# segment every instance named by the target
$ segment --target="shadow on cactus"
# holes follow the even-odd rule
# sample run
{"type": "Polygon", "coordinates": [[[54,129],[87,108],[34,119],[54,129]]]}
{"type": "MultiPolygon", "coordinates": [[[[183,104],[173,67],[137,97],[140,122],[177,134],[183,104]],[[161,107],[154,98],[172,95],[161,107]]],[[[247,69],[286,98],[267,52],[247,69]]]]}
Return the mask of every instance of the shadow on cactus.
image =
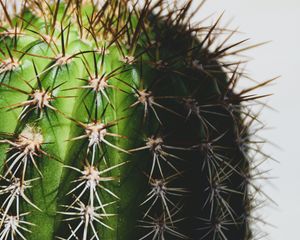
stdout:
{"type": "Polygon", "coordinates": [[[0,0],[1,7],[0,40],[0,159],[1,166],[0,195],[0,239],[22,239],[35,240],[66,239],[97,240],[101,239],[138,240],[204,239],[222,240],[255,239],[253,224],[259,220],[252,213],[257,203],[257,197],[265,195],[253,181],[260,176],[258,166],[269,157],[261,151],[261,141],[256,134],[261,125],[251,107],[264,96],[253,93],[256,89],[269,84],[270,80],[239,91],[235,86],[243,75],[239,67],[240,62],[229,62],[224,59],[228,56],[235,55],[254,46],[242,48],[243,42],[229,44],[230,36],[217,45],[218,36],[224,31],[219,25],[220,18],[211,26],[198,25],[192,28],[190,18],[198,12],[191,11],[192,1],[188,1],[182,6],[169,6],[161,0],[146,0],[143,4],[128,0],[96,1],[55,0],[51,2],[24,0],[16,13],[12,13],[3,0],[0,0]]]}

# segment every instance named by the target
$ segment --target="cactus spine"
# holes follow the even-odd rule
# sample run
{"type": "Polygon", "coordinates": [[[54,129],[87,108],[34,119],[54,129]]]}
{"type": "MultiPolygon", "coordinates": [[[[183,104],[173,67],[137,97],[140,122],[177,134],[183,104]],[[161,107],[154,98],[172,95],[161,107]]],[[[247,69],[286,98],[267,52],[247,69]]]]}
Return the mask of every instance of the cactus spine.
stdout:
{"type": "Polygon", "coordinates": [[[269,83],[269,80],[239,92],[235,87],[241,75],[237,64],[223,61],[226,56],[239,53],[245,49],[236,49],[242,42],[230,45],[227,40],[215,47],[215,40],[220,30],[218,20],[211,27],[190,27],[190,14],[191,0],[182,7],[170,8],[161,0],[147,0],[142,4],[130,0],[96,1],[57,0],[49,3],[45,1],[22,1],[17,17],[10,14],[4,1],[0,0],[2,9],[0,27],[0,158],[1,165],[0,203],[0,239],[48,240],[53,239],[118,239],[122,240],[207,239],[221,240],[234,239],[256,239],[252,230],[254,199],[261,191],[254,183],[260,159],[258,155],[267,158],[256,139],[257,117],[245,103],[254,102],[263,96],[255,95],[252,91],[269,83]]]}

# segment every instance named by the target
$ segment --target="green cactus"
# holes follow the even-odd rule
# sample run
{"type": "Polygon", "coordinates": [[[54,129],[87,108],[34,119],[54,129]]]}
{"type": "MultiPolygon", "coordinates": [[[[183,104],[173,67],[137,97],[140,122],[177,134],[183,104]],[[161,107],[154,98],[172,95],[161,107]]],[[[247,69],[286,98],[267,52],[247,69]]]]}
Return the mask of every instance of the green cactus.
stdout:
{"type": "Polygon", "coordinates": [[[255,102],[263,96],[255,95],[252,91],[269,83],[267,81],[240,91],[235,88],[241,75],[239,64],[226,62],[223,58],[250,48],[236,49],[242,42],[230,45],[226,40],[218,45],[215,39],[220,33],[219,18],[213,26],[191,26],[190,19],[196,12],[191,12],[191,0],[181,7],[168,6],[163,0],[147,0],[142,3],[129,0],[93,1],[75,0],[56,1],[32,0],[22,1],[20,11],[12,15],[4,2],[0,0],[2,9],[0,27],[0,158],[1,169],[0,190],[0,239],[48,240],[52,239],[111,240],[158,240],[185,239],[224,240],[255,239],[252,229],[254,200],[261,190],[254,183],[260,159],[259,155],[266,157],[261,151],[260,143],[255,140],[257,116],[245,102],[255,102]]]}

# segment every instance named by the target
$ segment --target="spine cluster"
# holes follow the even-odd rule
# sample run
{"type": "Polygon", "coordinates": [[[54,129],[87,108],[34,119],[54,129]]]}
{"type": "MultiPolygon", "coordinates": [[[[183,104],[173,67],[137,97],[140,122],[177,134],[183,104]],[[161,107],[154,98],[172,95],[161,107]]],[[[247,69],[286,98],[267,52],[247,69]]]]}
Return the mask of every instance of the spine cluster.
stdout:
{"type": "Polygon", "coordinates": [[[38,178],[30,179],[26,179],[26,174],[29,170],[30,166],[28,165],[33,165],[39,174],[43,176],[39,169],[37,163],[40,154],[45,154],[42,149],[43,137],[39,129],[30,126],[26,126],[19,136],[10,140],[1,140],[0,143],[5,143],[10,145],[9,152],[11,152],[11,156],[5,161],[6,170],[1,178],[4,185],[1,185],[0,194],[4,199],[1,205],[2,212],[1,213],[1,220],[0,224],[3,228],[0,233],[0,239],[8,239],[10,236],[12,240],[18,236],[24,239],[23,231],[31,232],[27,228],[31,223],[25,221],[24,218],[30,212],[23,213],[21,209],[21,205],[23,201],[27,202],[28,204],[37,209],[40,210],[30,199],[25,193],[31,188],[34,181],[38,180],[38,178]]]}
{"type": "Polygon", "coordinates": [[[187,237],[176,230],[176,223],[184,220],[185,219],[176,218],[176,215],[180,210],[182,208],[180,199],[188,192],[185,188],[179,187],[171,183],[175,180],[180,181],[181,173],[176,167],[176,161],[183,161],[185,160],[173,154],[172,155],[172,150],[183,149],[178,147],[166,145],[163,138],[159,136],[152,136],[146,140],[146,146],[131,150],[132,151],[137,151],[146,150],[150,152],[151,158],[150,157],[151,165],[150,163],[151,168],[145,174],[149,184],[149,191],[146,196],[144,201],[141,204],[141,206],[147,205],[143,220],[140,220],[140,227],[146,229],[146,234],[139,239],[146,239],[149,237],[155,239],[165,239],[167,234],[171,235],[171,236],[183,239],[187,239],[187,237]],[[166,170],[167,173],[163,172],[166,170]]]}
{"type": "Polygon", "coordinates": [[[234,63],[226,61],[227,56],[235,55],[256,46],[236,49],[243,42],[228,44],[233,33],[220,44],[215,37],[226,31],[219,26],[220,18],[210,27],[190,26],[192,0],[187,1],[185,6],[172,8],[161,0],[140,2],[127,0],[99,1],[23,1],[20,9],[10,10],[4,0],[0,1],[0,104],[0,159],[2,164],[0,178],[0,240],[28,239],[95,240],[105,239],[138,240],[161,240],[172,239],[223,240],[236,239],[253,240],[261,236],[253,230],[252,223],[262,221],[252,213],[260,205],[259,196],[267,197],[255,181],[264,178],[258,168],[271,157],[263,153],[261,144],[265,141],[256,134],[264,127],[253,112],[251,104],[260,104],[259,99],[268,95],[255,95],[253,91],[270,83],[273,79],[239,91],[236,86],[243,75],[239,68],[240,62],[234,63]],[[48,222],[42,227],[42,219],[48,222]]]}

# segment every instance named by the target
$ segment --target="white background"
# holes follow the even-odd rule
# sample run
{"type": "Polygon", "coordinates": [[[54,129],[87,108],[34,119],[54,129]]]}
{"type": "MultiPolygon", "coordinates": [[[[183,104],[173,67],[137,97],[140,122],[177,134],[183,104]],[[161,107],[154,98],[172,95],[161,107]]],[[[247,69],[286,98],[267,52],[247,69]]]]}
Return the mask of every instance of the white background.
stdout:
{"type": "Polygon", "coordinates": [[[258,48],[250,50],[245,54],[253,59],[246,66],[247,73],[253,78],[259,81],[263,81],[279,75],[282,75],[272,86],[264,91],[275,94],[268,99],[268,104],[275,108],[275,111],[266,109],[261,115],[261,119],[271,128],[260,134],[280,146],[282,149],[277,148],[268,143],[265,147],[265,151],[281,162],[279,163],[270,162],[263,167],[273,169],[269,175],[277,179],[261,182],[266,193],[275,200],[278,206],[268,203],[260,212],[265,220],[271,223],[276,227],[262,226],[269,233],[268,237],[263,239],[281,240],[285,239],[292,240],[300,240],[300,160],[299,156],[300,148],[299,142],[300,112],[300,59],[300,0],[208,0],[194,20],[198,20],[214,12],[214,20],[224,11],[223,23],[232,20],[230,25],[232,29],[239,27],[239,39],[251,38],[249,42],[253,44],[271,40],[272,42],[258,48]]]}

